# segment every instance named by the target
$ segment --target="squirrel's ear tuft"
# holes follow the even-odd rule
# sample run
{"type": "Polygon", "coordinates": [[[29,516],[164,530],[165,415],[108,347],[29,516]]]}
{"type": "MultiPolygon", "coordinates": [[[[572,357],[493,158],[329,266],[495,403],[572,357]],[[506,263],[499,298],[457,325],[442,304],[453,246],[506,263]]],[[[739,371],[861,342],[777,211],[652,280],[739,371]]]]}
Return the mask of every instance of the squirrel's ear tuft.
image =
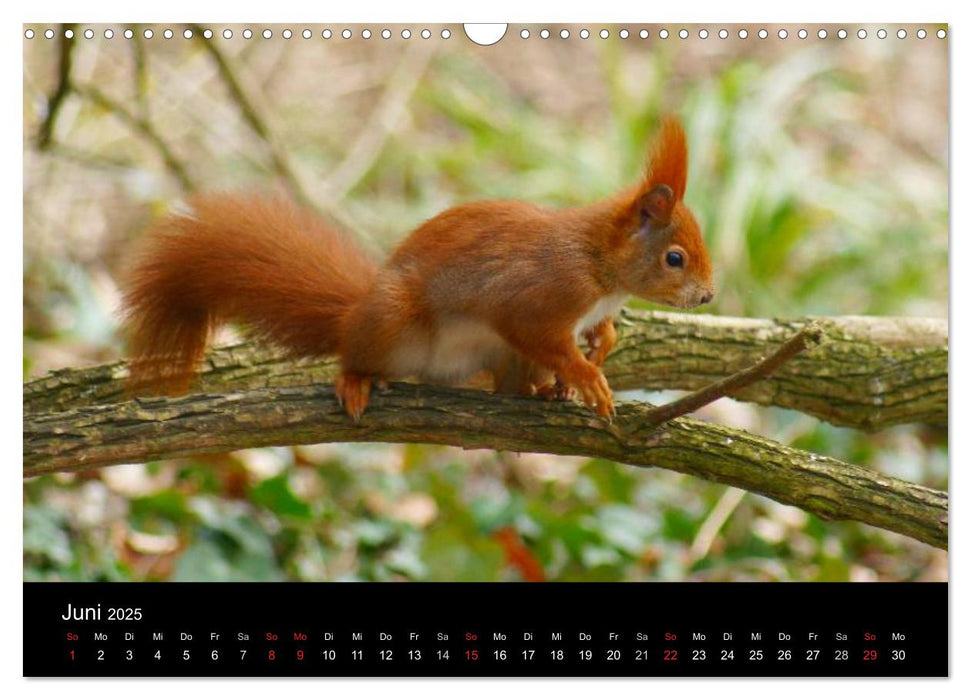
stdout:
{"type": "Polygon", "coordinates": [[[681,124],[675,117],[667,117],[662,121],[660,130],[650,155],[643,191],[648,191],[661,185],[669,186],[674,196],[674,201],[682,201],[686,187],[688,160],[687,138],[681,124]]]}

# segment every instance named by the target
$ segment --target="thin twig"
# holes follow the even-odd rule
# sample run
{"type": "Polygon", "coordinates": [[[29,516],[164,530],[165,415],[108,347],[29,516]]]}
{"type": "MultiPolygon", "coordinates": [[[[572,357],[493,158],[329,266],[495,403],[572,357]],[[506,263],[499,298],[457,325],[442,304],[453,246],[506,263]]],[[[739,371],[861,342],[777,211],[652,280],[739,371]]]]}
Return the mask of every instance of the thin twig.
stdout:
{"type": "Polygon", "coordinates": [[[112,171],[131,171],[132,167],[130,163],[119,158],[112,157],[93,152],[83,151],[62,143],[55,142],[49,147],[49,152],[67,161],[71,161],[82,165],[88,168],[112,171]]]}
{"type": "Polygon", "coordinates": [[[370,170],[388,139],[397,127],[408,103],[433,54],[433,44],[425,42],[411,43],[389,79],[380,100],[367,121],[361,128],[359,136],[342,161],[331,173],[327,179],[324,188],[330,201],[339,202],[370,170]]]}
{"type": "Polygon", "coordinates": [[[190,192],[194,190],[195,186],[185,167],[175,156],[169,147],[148,121],[137,116],[125,107],[92,86],[75,86],[74,90],[80,95],[87,98],[106,111],[113,114],[135,131],[145,137],[156,149],[172,175],[177,180],[184,191],[190,192]]]}
{"type": "Polygon", "coordinates": [[[59,39],[58,82],[54,91],[48,101],[47,115],[41,124],[38,134],[38,149],[47,150],[51,145],[57,118],[64,101],[71,91],[71,71],[73,63],[73,52],[76,45],[74,39],[66,36],[67,30],[73,30],[75,24],[64,24],[59,39]]]}
{"type": "Polygon", "coordinates": [[[132,44],[134,63],[134,83],[135,97],[138,107],[138,114],[141,119],[147,122],[150,114],[147,93],[149,81],[148,77],[147,58],[143,37],[140,31],[134,32],[132,44]]]}
{"type": "Polygon", "coordinates": [[[321,211],[347,231],[351,232],[364,244],[374,249],[378,248],[372,237],[329,200],[321,203],[319,198],[312,197],[305,187],[285,152],[279,145],[271,130],[242,85],[229,61],[214,42],[205,38],[203,28],[198,25],[190,25],[194,35],[214,60],[221,78],[227,87],[234,102],[248,125],[265,144],[271,161],[271,168],[283,182],[291,195],[300,203],[313,209],[321,211]]]}
{"type": "Polygon", "coordinates": [[[239,109],[245,121],[266,145],[271,160],[272,168],[285,183],[294,197],[303,204],[312,205],[313,200],[304,189],[297,175],[284,152],[277,144],[271,131],[243,87],[234,70],[222,52],[213,41],[206,39],[204,35],[204,28],[198,25],[191,25],[193,34],[213,59],[217,67],[221,78],[227,87],[233,100],[239,109]]]}
{"type": "Polygon", "coordinates": [[[727,487],[717,503],[699,529],[689,551],[689,564],[692,565],[706,556],[719,532],[745,496],[746,491],[735,487],[727,487]]]}
{"type": "Polygon", "coordinates": [[[729,395],[771,375],[812,343],[819,343],[823,330],[816,324],[810,323],[782,345],[770,356],[747,368],[706,386],[679,399],[654,409],[651,414],[659,424],[695,411],[704,406],[729,395]]]}

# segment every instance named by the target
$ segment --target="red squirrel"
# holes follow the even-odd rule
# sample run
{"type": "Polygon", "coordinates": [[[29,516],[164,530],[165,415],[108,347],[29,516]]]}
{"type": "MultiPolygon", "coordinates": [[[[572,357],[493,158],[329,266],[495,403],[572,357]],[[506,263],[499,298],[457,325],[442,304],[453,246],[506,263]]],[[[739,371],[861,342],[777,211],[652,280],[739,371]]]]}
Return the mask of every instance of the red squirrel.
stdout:
{"type": "Polygon", "coordinates": [[[609,198],[583,207],[552,209],[516,201],[482,201],[455,206],[418,226],[380,267],[350,241],[306,211],[285,200],[227,194],[192,197],[192,215],[173,215],[161,221],[148,236],[124,289],[124,308],[132,358],[130,384],[134,390],[186,391],[212,331],[219,324],[233,320],[296,356],[339,355],[341,372],[335,385],[338,399],[352,419],[359,420],[368,403],[372,384],[406,378],[448,383],[462,382],[484,370],[492,375],[495,391],[564,398],[573,390],[604,418],[614,415],[613,395],[600,367],[616,341],[612,318],[630,295],[683,309],[710,302],[714,294],[710,261],[695,218],[683,202],[687,173],[687,142],[681,123],[669,118],[663,122],[641,181],[609,198]],[[585,354],[577,344],[582,337],[589,349],[585,354]]]}

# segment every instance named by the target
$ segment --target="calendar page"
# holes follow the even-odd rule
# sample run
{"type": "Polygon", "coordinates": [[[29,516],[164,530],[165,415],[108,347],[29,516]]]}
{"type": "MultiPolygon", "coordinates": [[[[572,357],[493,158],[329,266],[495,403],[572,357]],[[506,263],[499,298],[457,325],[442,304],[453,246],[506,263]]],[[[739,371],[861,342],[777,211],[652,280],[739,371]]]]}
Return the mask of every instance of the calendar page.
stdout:
{"type": "Polygon", "coordinates": [[[23,559],[25,676],[698,676],[948,676],[948,335],[949,25],[943,24],[408,24],[23,24],[23,559]]]}

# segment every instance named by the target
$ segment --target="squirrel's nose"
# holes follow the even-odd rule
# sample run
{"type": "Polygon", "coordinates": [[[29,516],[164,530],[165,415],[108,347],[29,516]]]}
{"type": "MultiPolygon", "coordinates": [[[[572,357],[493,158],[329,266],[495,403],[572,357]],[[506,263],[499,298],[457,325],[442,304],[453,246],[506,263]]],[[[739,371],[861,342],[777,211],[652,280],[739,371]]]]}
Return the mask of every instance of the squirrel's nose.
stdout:
{"type": "Polygon", "coordinates": [[[704,293],[701,297],[699,301],[700,304],[706,304],[712,301],[714,296],[713,292],[709,290],[704,293]]]}

